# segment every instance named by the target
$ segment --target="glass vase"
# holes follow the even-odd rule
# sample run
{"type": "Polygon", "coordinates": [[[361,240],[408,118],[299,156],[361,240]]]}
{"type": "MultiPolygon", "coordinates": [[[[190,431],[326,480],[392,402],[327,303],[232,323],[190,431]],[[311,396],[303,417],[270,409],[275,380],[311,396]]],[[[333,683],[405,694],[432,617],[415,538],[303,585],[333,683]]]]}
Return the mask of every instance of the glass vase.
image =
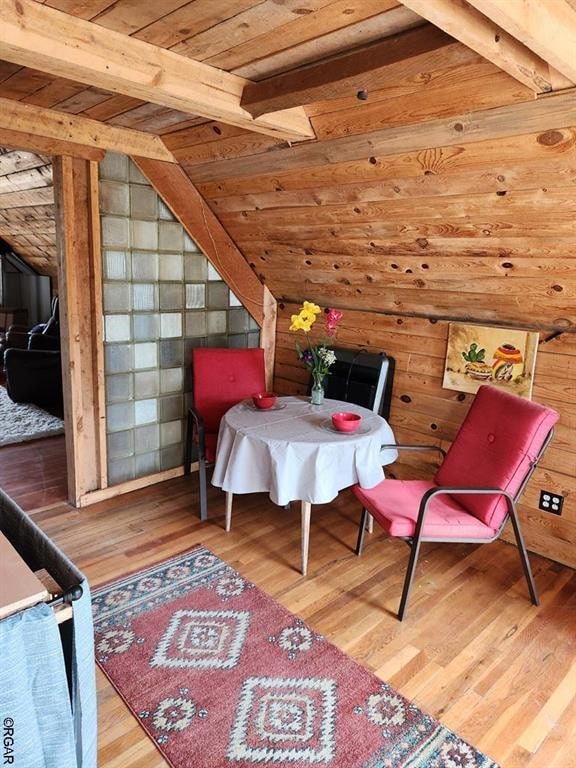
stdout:
{"type": "Polygon", "coordinates": [[[324,396],[323,377],[319,376],[313,376],[313,384],[311,390],[311,404],[318,405],[322,405],[324,401],[324,396]]]}

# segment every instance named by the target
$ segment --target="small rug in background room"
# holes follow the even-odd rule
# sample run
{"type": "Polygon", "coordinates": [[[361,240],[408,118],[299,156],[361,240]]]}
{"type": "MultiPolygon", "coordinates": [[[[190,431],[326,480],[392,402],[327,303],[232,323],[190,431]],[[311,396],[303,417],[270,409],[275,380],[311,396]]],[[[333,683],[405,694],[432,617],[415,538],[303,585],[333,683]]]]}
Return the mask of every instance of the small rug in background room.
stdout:
{"type": "Polygon", "coordinates": [[[16,443],[62,434],[64,430],[64,424],[63,420],[32,404],[22,404],[14,403],[9,397],[5,388],[0,385],[0,446],[16,443]]]}
{"type": "Polygon", "coordinates": [[[94,590],[93,601],[97,662],[173,768],[249,768],[253,766],[357,768],[497,768],[496,764],[351,659],[202,546],[192,551],[94,590]]]}

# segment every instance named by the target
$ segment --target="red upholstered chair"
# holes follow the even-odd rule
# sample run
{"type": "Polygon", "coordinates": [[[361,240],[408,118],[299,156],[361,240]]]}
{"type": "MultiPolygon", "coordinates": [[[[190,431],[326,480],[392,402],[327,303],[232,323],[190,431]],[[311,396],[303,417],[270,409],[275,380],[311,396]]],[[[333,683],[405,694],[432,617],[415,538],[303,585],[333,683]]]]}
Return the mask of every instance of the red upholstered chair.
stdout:
{"type": "MultiPolygon", "coordinates": [[[[353,490],[363,507],[356,553],[361,554],[369,513],[390,535],[409,541],[411,551],[398,616],[401,621],[406,611],[421,542],[458,542],[487,543],[497,539],[510,516],[522,565],[532,601],[537,606],[538,599],[516,511],[515,505],[552,436],[553,427],[559,417],[554,410],[490,386],[480,387],[465,419],[441,466],[432,481],[386,479],[370,490],[355,486],[353,490]]],[[[419,446],[396,446],[413,450],[419,446]]],[[[428,450],[436,446],[421,446],[428,450]]]]}
{"type": "Polygon", "coordinates": [[[230,407],[258,392],[266,391],[264,356],[264,349],[193,348],[192,353],[193,404],[188,413],[184,467],[186,474],[190,473],[193,449],[195,445],[199,469],[200,519],[207,520],[206,466],[215,462],[218,432],[221,418],[230,407]]]}

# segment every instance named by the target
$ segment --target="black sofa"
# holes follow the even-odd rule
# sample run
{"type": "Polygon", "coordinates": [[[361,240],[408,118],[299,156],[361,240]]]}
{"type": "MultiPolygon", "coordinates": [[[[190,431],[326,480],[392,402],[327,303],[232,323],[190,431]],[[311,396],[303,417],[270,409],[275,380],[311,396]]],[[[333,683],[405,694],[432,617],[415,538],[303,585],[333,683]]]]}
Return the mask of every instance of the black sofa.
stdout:
{"type": "Polygon", "coordinates": [[[6,389],[9,396],[15,403],[32,403],[40,406],[53,408],[60,411],[63,406],[61,359],[60,351],[54,350],[30,349],[16,349],[10,348],[5,351],[5,365],[6,389]]]}

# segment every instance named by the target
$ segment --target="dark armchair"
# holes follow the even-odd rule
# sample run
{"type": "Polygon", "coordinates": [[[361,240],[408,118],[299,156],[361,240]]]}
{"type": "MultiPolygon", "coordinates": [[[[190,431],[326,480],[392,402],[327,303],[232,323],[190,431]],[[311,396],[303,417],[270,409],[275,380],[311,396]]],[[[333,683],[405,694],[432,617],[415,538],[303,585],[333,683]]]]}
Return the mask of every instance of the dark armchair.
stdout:
{"type": "Polygon", "coordinates": [[[61,410],[63,405],[58,305],[58,297],[52,300],[52,314],[46,323],[34,327],[26,332],[10,329],[6,335],[4,361],[7,393],[15,403],[29,403],[61,410]]]}

